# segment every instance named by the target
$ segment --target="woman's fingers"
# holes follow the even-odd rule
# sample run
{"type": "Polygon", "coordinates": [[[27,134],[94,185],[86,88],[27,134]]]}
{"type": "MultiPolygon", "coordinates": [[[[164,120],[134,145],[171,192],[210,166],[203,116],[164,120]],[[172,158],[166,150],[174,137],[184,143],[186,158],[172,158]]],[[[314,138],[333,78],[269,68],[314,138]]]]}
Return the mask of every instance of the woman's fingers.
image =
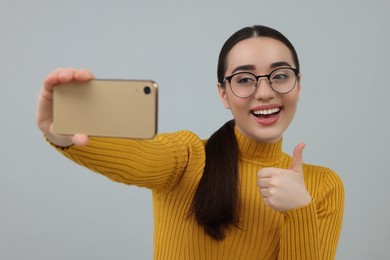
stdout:
{"type": "Polygon", "coordinates": [[[62,84],[68,83],[74,81],[81,82],[85,82],[94,78],[93,74],[87,69],[83,69],[79,70],[74,68],[57,68],[47,75],[44,80],[44,84],[41,90],[39,95],[38,102],[37,117],[36,118],[38,126],[43,133],[55,144],[62,146],[73,144],[78,145],[86,145],[88,142],[88,136],[82,134],[78,134],[73,136],[65,136],[57,134],[54,130],[53,125],[53,90],[55,86],[62,84]]]}
{"type": "Polygon", "coordinates": [[[74,74],[74,79],[79,82],[85,82],[90,80],[94,78],[94,75],[87,69],[83,69],[76,71],[74,74]]]}
{"type": "Polygon", "coordinates": [[[73,144],[77,146],[83,146],[87,145],[87,144],[89,140],[89,139],[88,135],[84,134],[77,134],[73,135],[71,139],[73,144]]]}

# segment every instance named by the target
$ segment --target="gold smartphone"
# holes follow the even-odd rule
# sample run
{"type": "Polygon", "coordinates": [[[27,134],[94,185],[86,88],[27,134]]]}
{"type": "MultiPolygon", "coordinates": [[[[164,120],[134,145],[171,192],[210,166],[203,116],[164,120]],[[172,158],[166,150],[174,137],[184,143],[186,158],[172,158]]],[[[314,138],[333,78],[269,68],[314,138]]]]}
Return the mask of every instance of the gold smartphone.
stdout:
{"type": "Polygon", "coordinates": [[[53,122],[55,131],[60,134],[71,135],[77,133],[83,133],[91,136],[110,137],[141,139],[149,139],[154,137],[157,132],[157,115],[158,87],[157,83],[151,80],[102,80],[94,79],[84,83],[79,83],[75,82],[59,85],[54,88],[53,113],[53,122]]]}

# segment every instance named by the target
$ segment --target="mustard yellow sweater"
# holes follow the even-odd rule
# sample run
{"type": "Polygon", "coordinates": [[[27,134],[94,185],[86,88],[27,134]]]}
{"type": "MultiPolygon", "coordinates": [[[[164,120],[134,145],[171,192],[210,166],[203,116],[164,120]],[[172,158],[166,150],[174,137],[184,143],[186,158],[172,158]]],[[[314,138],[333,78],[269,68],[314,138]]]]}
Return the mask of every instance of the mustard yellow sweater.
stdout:
{"type": "Polygon", "coordinates": [[[58,150],[72,160],[117,182],[149,188],[153,195],[154,217],[154,259],[174,260],[205,259],[241,259],[295,259],[299,260],[334,259],[342,223],[344,199],[343,185],[338,176],[331,170],[323,167],[304,164],[303,168],[306,186],[313,199],[311,204],[305,207],[280,213],[265,206],[256,186],[257,171],[263,167],[289,168],[292,158],[282,151],[282,141],[272,144],[257,143],[243,136],[235,129],[239,147],[240,197],[241,201],[240,228],[231,227],[227,232],[225,240],[218,242],[210,238],[196,223],[194,219],[188,217],[188,212],[205,164],[205,141],[200,140],[195,134],[187,131],[157,135],[153,140],[136,140],[101,138],[92,138],[86,147],[73,147],[58,150]]]}

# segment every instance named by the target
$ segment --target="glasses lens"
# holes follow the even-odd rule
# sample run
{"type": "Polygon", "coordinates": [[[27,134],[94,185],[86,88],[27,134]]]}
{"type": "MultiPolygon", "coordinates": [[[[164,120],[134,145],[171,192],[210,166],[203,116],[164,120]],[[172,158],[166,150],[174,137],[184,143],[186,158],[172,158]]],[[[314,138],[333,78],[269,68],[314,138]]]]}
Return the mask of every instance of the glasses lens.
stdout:
{"type": "Polygon", "coordinates": [[[252,95],[255,91],[256,89],[256,85],[257,81],[255,76],[249,73],[238,73],[231,78],[231,87],[232,91],[236,96],[241,97],[248,97],[252,95]]]}
{"type": "Polygon", "coordinates": [[[281,68],[283,69],[278,69],[273,72],[270,76],[270,79],[271,85],[274,90],[275,91],[279,93],[286,93],[291,91],[294,87],[296,83],[296,77],[295,73],[292,69],[286,68],[281,68]]]}

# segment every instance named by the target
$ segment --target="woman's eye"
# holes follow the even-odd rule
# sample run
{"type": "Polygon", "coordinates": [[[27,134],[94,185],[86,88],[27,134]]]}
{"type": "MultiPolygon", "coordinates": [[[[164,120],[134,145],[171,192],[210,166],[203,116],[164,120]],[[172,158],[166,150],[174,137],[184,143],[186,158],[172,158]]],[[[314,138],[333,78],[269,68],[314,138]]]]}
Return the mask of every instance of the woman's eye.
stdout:
{"type": "Polygon", "coordinates": [[[274,75],[272,75],[271,80],[271,82],[276,83],[281,83],[287,81],[290,77],[290,75],[283,73],[278,73],[274,75]]]}
{"type": "Polygon", "coordinates": [[[250,84],[255,83],[255,79],[251,77],[242,77],[238,79],[237,82],[239,84],[250,84]]]}
{"type": "Polygon", "coordinates": [[[276,80],[279,81],[288,79],[289,77],[287,74],[279,73],[277,74],[276,74],[272,76],[272,80],[276,80]]]}

